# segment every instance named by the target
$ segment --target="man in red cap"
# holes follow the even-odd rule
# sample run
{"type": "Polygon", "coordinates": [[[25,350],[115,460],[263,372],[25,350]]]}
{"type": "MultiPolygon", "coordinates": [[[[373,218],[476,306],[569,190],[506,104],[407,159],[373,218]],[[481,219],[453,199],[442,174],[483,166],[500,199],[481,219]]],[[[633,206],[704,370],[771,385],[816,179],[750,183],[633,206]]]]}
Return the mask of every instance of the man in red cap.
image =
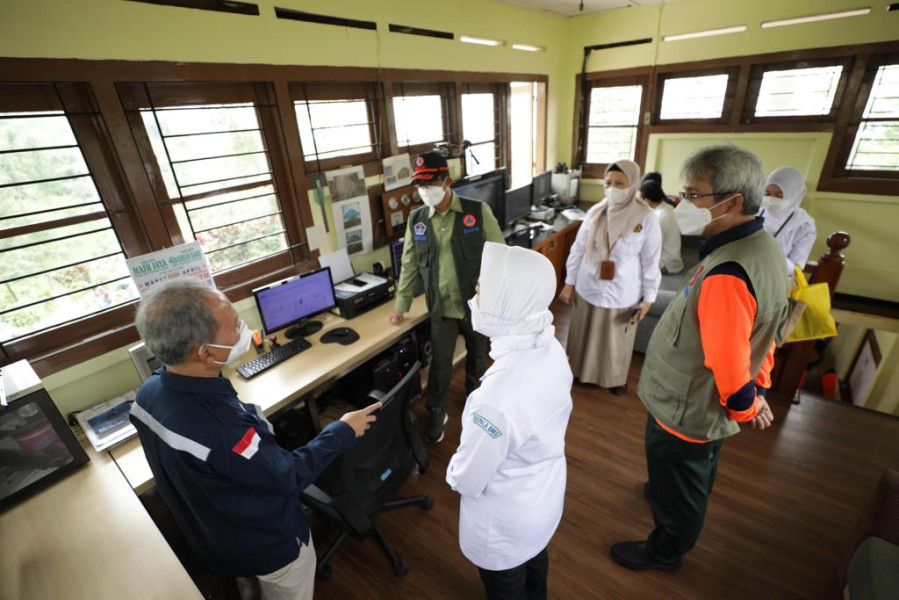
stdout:
{"type": "Polygon", "coordinates": [[[426,404],[431,414],[427,438],[432,444],[442,441],[447,420],[446,410],[455,344],[459,333],[463,335],[467,349],[466,372],[466,395],[476,389],[486,368],[487,339],[473,330],[468,300],[474,297],[479,275],[482,251],[485,241],[505,243],[500,227],[489,206],[481,202],[460,197],[449,187],[452,183],[446,159],[437,152],[428,152],[416,157],[413,178],[424,205],[411,212],[406,231],[400,279],[397,285],[395,312],[388,318],[395,326],[403,322],[403,314],[409,310],[418,278],[422,281],[430,314],[432,357],[429,374],[426,404]]]}

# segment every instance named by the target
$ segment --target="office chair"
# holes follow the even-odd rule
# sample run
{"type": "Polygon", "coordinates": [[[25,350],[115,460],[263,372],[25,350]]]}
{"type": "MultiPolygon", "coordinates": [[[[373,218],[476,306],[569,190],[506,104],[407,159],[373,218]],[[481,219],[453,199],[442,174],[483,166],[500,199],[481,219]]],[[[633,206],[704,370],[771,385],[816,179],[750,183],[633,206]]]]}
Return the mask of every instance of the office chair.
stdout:
{"type": "Polygon", "coordinates": [[[408,564],[395,554],[374,520],[376,514],[413,506],[428,510],[434,505],[430,497],[422,496],[391,500],[412,472],[417,462],[413,452],[412,439],[416,436],[409,413],[409,404],[421,392],[420,375],[420,363],[416,362],[397,385],[386,394],[377,390],[369,394],[368,402],[380,401],[384,404],[377,414],[377,419],[355,447],[336,459],[315,483],[302,492],[302,500],[304,504],[339,528],[341,532],[337,539],[319,560],[316,572],[317,578],[325,582],[332,576],[330,561],[351,535],[361,540],[372,533],[391,563],[395,574],[400,577],[408,572],[408,564]]]}

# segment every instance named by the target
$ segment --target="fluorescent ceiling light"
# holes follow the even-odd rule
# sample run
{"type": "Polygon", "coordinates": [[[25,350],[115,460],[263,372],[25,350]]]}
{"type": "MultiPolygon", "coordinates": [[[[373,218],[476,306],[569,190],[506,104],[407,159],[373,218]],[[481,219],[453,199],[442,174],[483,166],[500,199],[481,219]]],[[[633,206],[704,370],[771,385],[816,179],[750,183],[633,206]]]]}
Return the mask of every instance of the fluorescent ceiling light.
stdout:
{"type": "Polygon", "coordinates": [[[665,36],[663,37],[663,41],[667,42],[721,35],[743,32],[748,28],[744,25],[725,28],[708,30],[689,33],[665,36]]]}
{"type": "Polygon", "coordinates": [[[772,28],[814,22],[836,19],[866,15],[871,12],[871,7],[839,12],[814,15],[774,21],[762,22],[761,28],[772,28]]]}
{"type": "Polygon", "coordinates": [[[546,47],[524,44],[512,44],[513,49],[531,52],[535,52],[544,51],[546,47]]]}
{"type": "Polygon", "coordinates": [[[504,44],[504,42],[497,40],[481,38],[472,37],[463,35],[459,38],[461,42],[469,43],[474,44],[492,46],[500,46],[504,44]]]}

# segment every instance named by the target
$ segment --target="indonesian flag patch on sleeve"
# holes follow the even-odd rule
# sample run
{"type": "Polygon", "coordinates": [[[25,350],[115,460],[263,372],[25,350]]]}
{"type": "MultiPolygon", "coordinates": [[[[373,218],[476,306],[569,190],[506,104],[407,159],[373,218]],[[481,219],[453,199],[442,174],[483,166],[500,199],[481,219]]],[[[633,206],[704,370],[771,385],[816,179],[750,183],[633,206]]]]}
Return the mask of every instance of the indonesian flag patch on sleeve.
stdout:
{"type": "Polygon", "coordinates": [[[259,445],[261,440],[259,435],[253,427],[249,427],[241,439],[232,449],[236,453],[248,460],[252,458],[258,450],[259,445]]]}

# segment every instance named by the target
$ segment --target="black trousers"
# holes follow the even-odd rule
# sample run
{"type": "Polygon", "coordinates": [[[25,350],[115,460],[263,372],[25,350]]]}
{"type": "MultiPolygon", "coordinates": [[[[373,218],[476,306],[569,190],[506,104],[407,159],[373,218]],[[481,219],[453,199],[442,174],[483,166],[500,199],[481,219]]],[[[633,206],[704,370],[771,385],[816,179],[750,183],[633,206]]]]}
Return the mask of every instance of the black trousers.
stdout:
{"type": "Polygon", "coordinates": [[[656,559],[667,561],[677,560],[694,546],[702,529],[709,499],[715,479],[723,440],[719,440],[702,444],[687,442],[665,431],[650,414],[646,427],[645,440],[647,463],[649,474],[649,494],[656,527],[649,537],[647,546],[656,559]]]}
{"type": "Polygon", "coordinates": [[[479,568],[480,575],[485,587],[488,600],[546,600],[547,594],[548,556],[546,548],[523,564],[508,570],[494,571],[479,568]]]}
{"type": "Polygon", "coordinates": [[[456,341],[460,332],[464,338],[467,350],[466,367],[466,393],[469,394],[479,386],[481,377],[486,370],[487,352],[487,338],[473,330],[469,318],[460,319],[446,318],[432,313],[430,320],[432,355],[428,380],[426,403],[428,409],[446,410],[450,382],[452,375],[452,364],[456,341]]]}

